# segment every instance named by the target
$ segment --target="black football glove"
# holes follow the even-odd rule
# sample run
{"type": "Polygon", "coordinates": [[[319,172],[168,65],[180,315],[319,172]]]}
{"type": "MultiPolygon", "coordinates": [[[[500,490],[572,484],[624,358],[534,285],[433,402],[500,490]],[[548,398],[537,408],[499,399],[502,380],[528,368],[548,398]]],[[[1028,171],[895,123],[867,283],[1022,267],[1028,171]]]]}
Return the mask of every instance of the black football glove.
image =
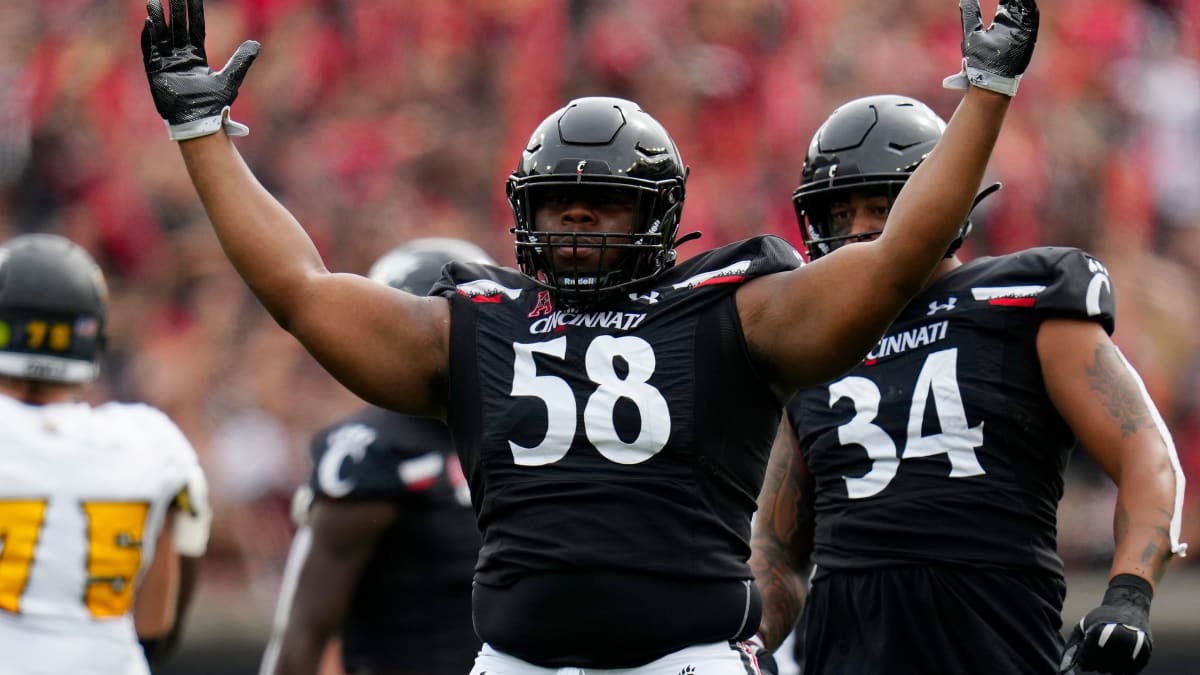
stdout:
{"type": "Polygon", "coordinates": [[[756,635],[742,643],[742,647],[748,654],[754,658],[757,664],[760,675],[778,675],[778,665],[771,651],[764,646],[760,636],[756,635]]]}
{"type": "Polygon", "coordinates": [[[948,89],[966,89],[968,85],[990,90],[1010,97],[1015,94],[1021,77],[1030,62],[1037,36],[1039,24],[1039,13],[1035,0],[1001,0],[991,26],[983,30],[979,0],[959,0],[963,33],[961,47],[963,58],[963,71],[946,78],[943,83],[948,89]]]}
{"type": "Polygon", "coordinates": [[[1059,669],[1060,673],[1068,673],[1077,665],[1082,671],[1132,675],[1139,673],[1150,660],[1153,644],[1150,628],[1149,613],[1153,592],[1149,582],[1135,575],[1121,574],[1111,579],[1101,605],[1087,614],[1074,629],[1067,642],[1059,669]]]}
{"type": "Polygon", "coordinates": [[[229,111],[247,71],[259,52],[260,44],[249,39],[237,49],[224,68],[215,72],[210,69],[204,45],[205,29],[202,0],[170,0],[170,26],[165,22],[161,0],[147,0],[147,17],[141,33],[143,58],[153,100],[160,115],[166,122],[171,140],[185,140],[215,133],[223,128],[229,136],[244,136],[250,131],[247,127],[229,119],[229,111]]]}

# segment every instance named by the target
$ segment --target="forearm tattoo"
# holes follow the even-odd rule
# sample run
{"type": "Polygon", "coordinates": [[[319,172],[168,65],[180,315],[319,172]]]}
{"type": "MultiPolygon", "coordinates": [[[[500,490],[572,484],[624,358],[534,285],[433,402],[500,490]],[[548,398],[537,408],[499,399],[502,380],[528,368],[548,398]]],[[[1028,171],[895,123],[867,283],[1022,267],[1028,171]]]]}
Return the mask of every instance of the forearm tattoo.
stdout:
{"type": "Polygon", "coordinates": [[[1149,538],[1142,549],[1138,562],[1143,566],[1142,572],[1157,584],[1165,574],[1167,564],[1172,556],[1169,545],[1169,530],[1172,512],[1157,508],[1154,516],[1159,522],[1144,523],[1141,527],[1132,527],[1129,513],[1125,507],[1118,505],[1114,517],[1114,532],[1115,540],[1118,545],[1127,537],[1136,535],[1131,533],[1139,532],[1149,538]]]}
{"type": "Polygon", "coordinates": [[[1143,429],[1154,427],[1154,420],[1138,387],[1132,382],[1123,360],[1113,345],[1103,344],[1096,347],[1094,363],[1086,367],[1092,389],[1099,394],[1111,417],[1118,423],[1124,437],[1143,429]]]}
{"type": "Polygon", "coordinates": [[[754,574],[764,597],[763,617],[761,621],[765,642],[774,646],[786,638],[803,607],[805,599],[804,577],[808,564],[812,542],[813,522],[806,472],[796,470],[797,452],[789,452],[785,458],[775,458],[769,463],[760,502],[765,512],[759,517],[769,517],[770,527],[756,527],[753,542],[754,554],[751,559],[754,574]]]}

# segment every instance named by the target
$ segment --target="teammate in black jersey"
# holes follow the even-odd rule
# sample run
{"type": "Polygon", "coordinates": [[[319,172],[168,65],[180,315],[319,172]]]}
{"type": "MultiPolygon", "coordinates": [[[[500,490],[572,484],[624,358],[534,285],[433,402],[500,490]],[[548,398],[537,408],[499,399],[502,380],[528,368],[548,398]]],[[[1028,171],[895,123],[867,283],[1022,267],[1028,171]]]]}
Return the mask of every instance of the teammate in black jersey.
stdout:
{"type": "MultiPolygon", "coordinates": [[[[786,637],[805,603],[805,578],[815,565],[803,620],[803,673],[928,674],[1054,673],[1073,668],[1135,674],[1148,662],[1152,646],[1148,616],[1150,599],[1170,557],[1185,551],[1178,539],[1184,483],[1171,439],[1140,379],[1111,341],[1115,315],[1111,282],[1103,263],[1078,249],[1047,247],[962,263],[954,253],[969,229],[969,220],[927,284],[855,368],[823,385],[802,389],[788,406],[760,499],[751,562],[764,594],[762,640],[774,647],[786,637]],[[1056,552],[1056,513],[1069,453],[1078,440],[1119,485],[1111,585],[1100,607],[1083,618],[1063,655],[1061,610],[1065,591],[1062,563],[1056,552]]],[[[845,103],[814,135],[794,200],[810,258],[824,260],[880,236],[897,192],[941,136],[945,123],[924,104],[903,96],[873,96],[845,103]]]]}
{"type": "Polygon", "coordinates": [[[475,673],[543,673],[545,668],[629,669],[628,675],[689,672],[742,675],[759,670],[743,639],[754,635],[761,604],[748,565],[750,520],[783,404],[800,385],[821,383],[856,364],[931,273],[966,217],[1019,76],[1030,62],[1038,13],[1031,0],[1005,0],[990,30],[975,26],[963,43],[964,98],[937,148],[911,179],[891,209],[888,232],[872,243],[848,248],[807,267],[784,240],[762,236],[706,252],[676,266],[676,247],[691,236],[678,236],[687,170],[668,131],[631,101],[598,96],[573,100],[536,127],[508,184],[520,270],[452,263],[430,299],[327,271],[304,229],[252,176],[228,138],[246,131],[227,112],[259,45],[246,42],[220,72],[207,67],[199,0],[173,0],[169,29],[158,0],[151,0],[142,44],[153,98],[181,152],[226,253],[264,305],[339,381],[378,406],[446,419],[467,476],[483,543],[476,569],[472,612],[483,645],[475,673]]]}
{"type": "MultiPolygon", "coordinates": [[[[338,634],[341,639],[341,662],[346,674],[467,673],[480,647],[471,622],[471,578],[480,543],[466,482],[445,424],[436,419],[408,416],[371,406],[319,433],[312,442],[313,469],[310,481],[297,492],[297,513],[300,523],[289,558],[272,636],[261,666],[261,675],[315,673],[327,644],[338,634]]],[[[375,262],[367,276],[385,285],[419,295],[427,295],[447,262],[493,262],[481,249],[463,240],[426,237],[396,248],[375,262]]]]}

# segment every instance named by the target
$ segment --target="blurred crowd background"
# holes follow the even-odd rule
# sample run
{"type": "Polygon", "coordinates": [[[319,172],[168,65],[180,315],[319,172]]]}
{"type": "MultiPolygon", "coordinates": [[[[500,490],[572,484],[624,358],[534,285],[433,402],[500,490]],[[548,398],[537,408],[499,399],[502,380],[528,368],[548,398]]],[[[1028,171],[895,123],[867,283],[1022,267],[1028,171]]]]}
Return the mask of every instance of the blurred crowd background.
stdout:
{"type": "MultiPolygon", "coordinates": [[[[237,145],[262,181],[307,227],[333,270],[363,273],[378,255],[414,236],[445,235],[472,239],[505,265],[514,261],[503,183],[535,124],[574,95],[605,94],[633,98],[671,130],[691,170],[682,231],[703,231],[702,243],[685,245],[680,256],[755,234],[774,233],[800,244],[790,199],[811,134],[837,103],[871,93],[917,96],[948,119],[961,93],[941,89],[941,79],[959,66],[959,28],[954,0],[426,0],[207,0],[208,52],[216,69],[246,37],[264,43],[233,112],[254,131],[237,145]]],[[[0,1],[0,237],[53,230],[91,249],[108,274],[112,290],[111,349],[95,399],[144,400],[168,412],[194,443],[211,481],[217,517],[202,593],[233,593],[250,602],[238,612],[268,617],[291,533],[287,501],[308,472],[309,435],[358,406],[256,303],[223,257],[146,88],[137,35],[146,12],[141,0],[0,1]]],[[[1175,438],[1180,458],[1192,477],[1185,530],[1198,547],[1200,528],[1200,0],[1043,0],[1040,44],[1008,118],[987,178],[1005,186],[977,210],[967,258],[1047,244],[1081,246],[1103,259],[1114,276],[1118,303],[1117,342],[1141,373],[1175,438]]],[[[1112,487],[1078,452],[1062,508],[1061,551],[1073,569],[1103,568],[1111,545],[1112,487]]]]}

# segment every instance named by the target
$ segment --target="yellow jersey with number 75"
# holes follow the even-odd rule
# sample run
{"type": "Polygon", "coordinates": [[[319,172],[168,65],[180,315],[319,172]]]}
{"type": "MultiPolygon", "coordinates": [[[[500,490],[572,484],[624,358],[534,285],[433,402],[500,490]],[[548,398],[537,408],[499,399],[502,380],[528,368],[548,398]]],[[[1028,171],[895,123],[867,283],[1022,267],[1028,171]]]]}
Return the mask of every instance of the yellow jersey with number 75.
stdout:
{"type": "Polygon", "coordinates": [[[209,515],[206,484],[194,451],[176,425],[162,412],[142,404],[110,403],[95,407],[82,402],[33,406],[0,395],[0,654],[4,654],[4,672],[141,675],[149,672],[135,632],[131,608],[139,579],[152,561],[157,540],[172,506],[177,506],[175,544],[183,555],[201,555],[207,542],[209,515]]]}

